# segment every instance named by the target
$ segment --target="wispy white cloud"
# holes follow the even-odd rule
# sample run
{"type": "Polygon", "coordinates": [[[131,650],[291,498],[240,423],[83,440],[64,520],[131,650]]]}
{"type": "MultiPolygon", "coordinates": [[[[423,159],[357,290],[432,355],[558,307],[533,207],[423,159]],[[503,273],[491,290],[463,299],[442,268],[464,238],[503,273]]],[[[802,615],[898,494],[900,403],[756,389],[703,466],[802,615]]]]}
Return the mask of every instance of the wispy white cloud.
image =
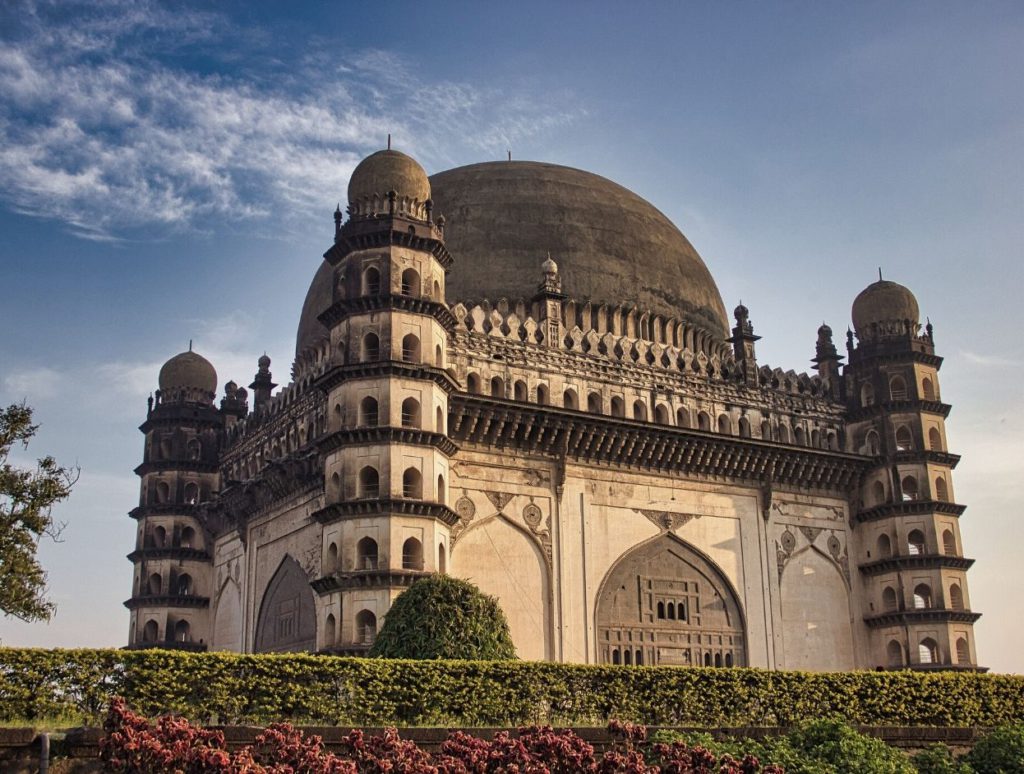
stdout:
{"type": "Polygon", "coordinates": [[[1001,356],[983,353],[974,352],[966,350],[961,350],[958,355],[964,360],[974,365],[993,367],[1012,367],[1020,365],[1019,361],[1001,356]]]}
{"type": "Polygon", "coordinates": [[[162,52],[201,43],[211,50],[231,31],[218,15],[175,8],[173,13],[160,3],[107,1],[94,6],[25,2],[18,26],[0,50],[0,174],[6,182],[0,195],[17,212],[60,219],[83,238],[106,239],[129,236],[140,228],[170,231],[205,227],[210,221],[260,222],[272,219],[284,229],[306,221],[343,193],[352,168],[367,151],[378,147],[389,130],[405,148],[426,158],[443,158],[453,142],[495,153],[495,149],[573,120],[580,111],[464,83],[425,81],[405,60],[386,51],[315,52],[302,57],[283,74],[232,76],[185,69],[162,52]]]}
{"type": "Polygon", "coordinates": [[[4,391],[13,401],[24,400],[30,396],[34,399],[39,398],[48,399],[56,396],[63,378],[62,372],[48,367],[30,367],[19,370],[14,370],[3,378],[4,391]]]}

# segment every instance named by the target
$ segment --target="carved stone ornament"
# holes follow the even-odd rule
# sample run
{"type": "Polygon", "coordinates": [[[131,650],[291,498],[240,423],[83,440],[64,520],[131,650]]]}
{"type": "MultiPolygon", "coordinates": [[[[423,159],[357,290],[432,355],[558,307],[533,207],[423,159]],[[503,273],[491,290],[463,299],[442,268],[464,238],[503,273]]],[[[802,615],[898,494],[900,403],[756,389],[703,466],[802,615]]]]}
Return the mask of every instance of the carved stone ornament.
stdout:
{"type": "Polygon", "coordinates": [[[318,570],[321,564],[321,545],[318,543],[307,551],[303,557],[302,566],[308,578],[312,580],[319,575],[318,570]]]}
{"type": "MultiPolygon", "coordinates": [[[[776,541],[777,570],[779,582],[781,584],[783,573],[786,565],[792,553],[786,550],[784,545],[776,541]]],[[[787,534],[792,538],[795,545],[795,537],[788,531],[782,535],[784,541],[787,534]]]]}
{"type": "Polygon", "coordinates": [[[693,513],[677,513],[644,509],[632,509],[647,518],[663,531],[668,532],[684,525],[695,519],[701,518],[701,514],[693,513]]]}
{"type": "Polygon", "coordinates": [[[503,513],[503,509],[514,496],[514,494],[505,492],[498,492],[486,491],[485,494],[494,506],[498,514],[503,513]]]}
{"type": "Polygon", "coordinates": [[[827,541],[827,547],[830,553],[835,560],[839,560],[842,548],[840,540],[836,536],[835,534],[831,534],[827,541]]]}
{"type": "Polygon", "coordinates": [[[792,553],[796,546],[796,539],[794,534],[787,528],[781,536],[781,545],[783,550],[788,554],[792,553]]]}
{"type": "Polygon", "coordinates": [[[804,535],[808,542],[813,544],[818,535],[822,532],[822,528],[814,527],[800,526],[799,528],[802,534],[804,535]]]}
{"type": "Polygon", "coordinates": [[[474,518],[476,511],[475,505],[471,499],[464,495],[456,502],[455,508],[456,512],[461,520],[468,522],[474,518]]]}
{"type": "Polygon", "coordinates": [[[781,516],[805,518],[822,518],[841,521],[844,519],[844,513],[842,508],[838,506],[823,505],[807,506],[796,503],[775,501],[770,504],[770,508],[781,516]],[[818,511],[828,512],[826,516],[818,513],[818,511]]]}
{"type": "Polygon", "coordinates": [[[523,519],[530,528],[536,532],[542,521],[543,517],[541,510],[537,505],[531,503],[523,509],[523,519]]]}
{"type": "Polygon", "coordinates": [[[476,513],[476,509],[475,505],[469,497],[464,494],[455,502],[455,510],[459,518],[458,522],[451,528],[451,533],[452,541],[455,542],[474,518],[476,513]]]}

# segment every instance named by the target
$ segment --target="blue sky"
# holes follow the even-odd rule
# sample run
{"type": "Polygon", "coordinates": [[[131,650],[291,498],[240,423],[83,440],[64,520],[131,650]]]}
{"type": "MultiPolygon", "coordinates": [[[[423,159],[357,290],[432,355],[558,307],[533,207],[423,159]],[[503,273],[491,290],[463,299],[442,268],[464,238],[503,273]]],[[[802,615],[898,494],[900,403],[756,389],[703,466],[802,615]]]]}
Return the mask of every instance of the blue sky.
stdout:
{"type": "Polygon", "coordinates": [[[388,133],[430,171],[512,155],[580,167],[613,179],[650,200],[684,231],[708,264],[730,309],[741,299],[751,309],[762,363],[805,371],[823,319],[842,337],[855,294],[882,272],[912,288],[935,327],[944,397],[955,406],[948,425],[951,448],[965,457],[954,475],[955,497],[970,506],[961,523],[966,552],[979,561],[969,575],[971,606],[985,614],[976,629],[980,661],[999,671],[1022,672],[1024,568],[1018,558],[1015,485],[1023,455],[1021,338],[1016,330],[1024,238],[1024,8],[1018,3],[364,3],[12,2],[0,6],[0,235],[0,404],[27,399],[43,428],[30,451],[83,468],[74,496],[55,513],[67,526],[62,543],[41,546],[58,614],[48,626],[0,619],[0,642],[37,645],[120,645],[125,642],[133,524],[126,514],[137,501],[138,428],[161,363],[194,340],[221,376],[247,385],[264,350],[281,382],[288,375],[301,299],[333,232],[331,214],[358,159],[384,145],[388,133]]]}

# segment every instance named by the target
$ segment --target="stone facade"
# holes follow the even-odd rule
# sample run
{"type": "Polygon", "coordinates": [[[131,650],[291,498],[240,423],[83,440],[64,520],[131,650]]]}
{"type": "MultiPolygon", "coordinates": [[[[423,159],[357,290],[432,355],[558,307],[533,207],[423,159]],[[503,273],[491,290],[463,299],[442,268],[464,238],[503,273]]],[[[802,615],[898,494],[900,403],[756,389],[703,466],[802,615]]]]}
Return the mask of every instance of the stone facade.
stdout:
{"type": "Polygon", "coordinates": [[[857,296],[845,359],[837,353],[829,327],[819,328],[812,376],[759,365],[749,310],[738,306],[729,338],[719,293],[694,248],[649,203],[599,177],[550,165],[478,165],[438,175],[438,202],[422,169],[409,157],[388,149],[365,159],[350,180],[348,218],[335,212],[335,239],[315,277],[302,312],[291,382],[276,393],[265,355],[248,393],[230,381],[218,408],[214,367],[191,351],[168,360],[142,430],[146,437],[137,533],[129,647],[168,646],[213,650],[365,653],[398,593],[424,574],[439,572],[465,577],[500,600],[521,658],[587,663],[746,666],[819,670],[876,668],[977,669],[968,587],[951,475],[959,457],[948,453],[932,326],[921,329],[916,300],[907,288],[879,280],[857,296]],[[493,288],[484,265],[495,241],[535,253],[533,279],[495,264],[493,288]],[[638,287],[591,276],[597,271],[628,277],[634,247],[638,264],[662,272],[638,287]],[[492,289],[527,284],[533,295],[516,299],[488,296],[492,289]],[[465,254],[472,280],[453,283],[465,254]]]}

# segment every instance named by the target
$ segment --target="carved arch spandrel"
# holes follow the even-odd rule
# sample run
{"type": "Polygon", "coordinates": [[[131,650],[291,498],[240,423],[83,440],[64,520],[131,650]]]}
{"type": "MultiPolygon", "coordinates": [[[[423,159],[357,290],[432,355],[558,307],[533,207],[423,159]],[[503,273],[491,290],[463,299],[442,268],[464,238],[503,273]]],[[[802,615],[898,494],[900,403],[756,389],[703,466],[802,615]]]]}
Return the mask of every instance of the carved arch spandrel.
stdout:
{"type": "Polygon", "coordinates": [[[525,535],[539,548],[547,566],[549,578],[553,570],[553,549],[551,535],[551,515],[550,500],[543,509],[537,505],[535,496],[507,492],[489,491],[484,492],[495,512],[485,516],[480,516],[477,505],[469,496],[469,492],[463,489],[463,493],[456,502],[455,509],[460,521],[451,529],[453,551],[465,532],[495,519],[500,518],[525,535]],[[519,518],[513,518],[512,513],[519,513],[519,518]]]}

